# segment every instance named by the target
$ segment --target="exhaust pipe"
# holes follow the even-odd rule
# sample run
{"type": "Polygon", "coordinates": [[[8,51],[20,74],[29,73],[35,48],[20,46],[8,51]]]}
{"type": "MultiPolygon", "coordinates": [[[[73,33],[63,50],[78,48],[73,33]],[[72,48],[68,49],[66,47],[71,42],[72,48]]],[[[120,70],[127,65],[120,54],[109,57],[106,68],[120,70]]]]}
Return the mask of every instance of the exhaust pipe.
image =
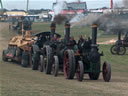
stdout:
{"type": "Polygon", "coordinates": [[[65,43],[69,43],[70,39],[70,25],[69,21],[66,21],[65,24],[65,39],[64,37],[65,43]]]}
{"type": "Polygon", "coordinates": [[[121,38],[121,32],[119,30],[118,35],[118,39],[120,42],[121,38]]]}
{"type": "Polygon", "coordinates": [[[97,43],[97,27],[98,25],[97,24],[93,24],[92,27],[92,47],[94,44],[94,47],[97,43]]]}
{"type": "Polygon", "coordinates": [[[52,22],[50,27],[51,29],[50,38],[52,41],[52,37],[53,38],[55,33],[56,25],[54,22],[52,22]]]}

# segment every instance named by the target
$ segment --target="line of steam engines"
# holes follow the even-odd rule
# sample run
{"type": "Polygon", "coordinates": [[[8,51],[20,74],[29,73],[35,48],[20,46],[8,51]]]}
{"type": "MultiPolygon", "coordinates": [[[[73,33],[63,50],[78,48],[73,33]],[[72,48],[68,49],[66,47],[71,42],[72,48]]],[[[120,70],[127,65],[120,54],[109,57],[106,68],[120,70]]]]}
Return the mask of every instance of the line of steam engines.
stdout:
{"type": "Polygon", "coordinates": [[[54,76],[58,76],[59,74],[59,72],[63,72],[66,79],[72,79],[75,77],[75,73],[78,80],[78,81],[82,81],[84,78],[84,74],[88,74],[90,79],[93,80],[98,80],[99,76],[101,72],[103,73],[103,77],[106,82],[109,82],[111,78],[111,65],[106,62],[104,62],[102,69],[101,71],[101,56],[103,56],[103,53],[99,53],[99,49],[97,43],[97,24],[93,24],[92,27],[92,40],[88,40],[80,45],[81,48],[79,49],[78,45],[74,44],[76,45],[73,44],[72,40],[70,40],[70,23],[67,21],[65,24],[65,32],[64,39],[60,40],[58,40],[58,37],[55,28],[56,30],[56,24],[53,22],[52,21],[50,28],[51,26],[50,40],[44,43],[43,47],[41,48],[40,52],[35,52],[36,54],[39,53],[38,56],[33,56],[36,58],[40,58],[40,60],[37,60],[36,63],[33,63],[33,69],[36,70],[39,68],[42,73],[43,71],[47,74],[53,74],[54,76]],[[39,61],[41,62],[38,62],[39,61]]]}
{"type": "Polygon", "coordinates": [[[99,49],[97,43],[97,24],[93,24],[92,27],[92,41],[91,39],[87,40],[85,40],[78,45],[74,43],[74,42],[70,37],[70,23],[67,21],[65,24],[65,32],[64,37],[61,41],[59,38],[61,37],[60,35],[56,33],[56,26],[55,22],[52,22],[50,28],[51,28],[51,32],[42,32],[38,33],[31,37],[29,33],[29,38],[27,38],[27,35],[19,37],[14,37],[18,40],[11,40],[8,49],[3,51],[3,55],[2,56],[4,61],[8,61],[8,59],[14,60],[20,62],[23,67],[28,67],[28,66],[32,67],[32,70],[36,70],[40,69],[40,72],[44,72],[43,71],[47,74],[52,74],[55,76],[59,76],[59,72],[64,73],[64,77],[67,79],[72,79],[76,76],[78,80],[78,81],[82,81],[84,78],[84,74],[88,74],[90,79],[93,80],[98,80],[101,72],[103,73],[103,75],[104,81],[109,82],[111,78],[111,65],[106,62],[104,62],[102,69],[101,71],[101,56],[103,56],[103,53],[99,53],[99,49]],[[23,45],[23,47],[19,47],[19,43],[21,45],[23,45]],[[32,38],[35,38],[38,37],[38,40],[32,38]],[[21,43],[26,42],[28,43],[23,44],[21,43]],[[26,48],[29,48],[27,51],[26,48]],[[21,42],[16,42],[19,41],[21,42]],[[31,41],[31,45],[30,43],[31,41]]]}

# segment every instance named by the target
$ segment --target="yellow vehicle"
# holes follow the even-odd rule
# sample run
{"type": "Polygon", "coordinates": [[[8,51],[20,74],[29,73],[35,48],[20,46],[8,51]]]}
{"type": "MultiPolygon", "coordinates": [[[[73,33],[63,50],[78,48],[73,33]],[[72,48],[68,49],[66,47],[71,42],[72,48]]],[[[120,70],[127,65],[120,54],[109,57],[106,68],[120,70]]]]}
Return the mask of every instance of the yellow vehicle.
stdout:
{"type": "Polygon", "coordinates": [[[23,67],[27,67],[27,66],[31,65],[32,61],[31,63],[32,59],[31,61],[31,55],[32,45],[34,42],[34,38],[32,35],[31,37],[30,30],[24,31],[24,27],[23,29],[24,24],[22,22],[22,35],[20,36],[14,36],[9,42],[8,47],[5,51],[4,49],[3,52],[2,57],[3,61],[8,61],[8,59],[11,59],[13,61],[21,62],[21,64],[23,67]]]}

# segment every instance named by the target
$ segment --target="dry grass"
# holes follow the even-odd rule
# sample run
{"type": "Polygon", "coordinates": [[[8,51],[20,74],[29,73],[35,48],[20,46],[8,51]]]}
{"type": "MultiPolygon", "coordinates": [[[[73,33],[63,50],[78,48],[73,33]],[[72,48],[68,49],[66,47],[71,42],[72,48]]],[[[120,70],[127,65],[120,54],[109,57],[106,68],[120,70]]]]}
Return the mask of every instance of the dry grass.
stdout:
{"type": "MultiPolygon", "coordinates": [[[[15,63],[9,62],[3,62],[0,57],[0,96],[127,96],[128,92],[128,64],[127,66],[128,59],[128,55],[122,56],[114,56],[110,54],[109,50],[110,46],[108,45],[102,45],[100,49],[105,51],[104,52],[105,56],[101,59],[104,60],[106,60],[110,62],[112,66],[112,78],[111,82],[107,83],[103,81],[102,75],[100,75],[100,79],[98,81],[94,81],[88,80],[88,76],[86,74],[85,76],[85,80],[82,82],[78,82],[76,79],[72,80],[65,80],[63,74],[58,77],[54,77],[50,75],[45,75],[45,74],[38,71],[32,71],[31,68],[23,68],[19,65],[15,63]]],[[[3,49],[7,48],[7,43],[10,37],[13,36],[14,33],[10,33],[6,27],[8,25],[2,23],[0,29],[0,55],[1,55],[3,49]]]]}

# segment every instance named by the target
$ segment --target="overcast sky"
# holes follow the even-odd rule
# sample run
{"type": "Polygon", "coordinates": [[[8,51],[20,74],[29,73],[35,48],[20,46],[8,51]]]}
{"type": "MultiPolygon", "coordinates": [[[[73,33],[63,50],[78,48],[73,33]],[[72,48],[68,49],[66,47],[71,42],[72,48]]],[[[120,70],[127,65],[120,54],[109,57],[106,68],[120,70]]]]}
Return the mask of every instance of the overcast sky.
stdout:
{"type": "MultiPolygon", "coordinates": [[[[29,0],[29,9],[42,9],[40,8],[48,9],[52,9],[52,3],[56,1],[57,0],[29,0]]],[[[26,4],[27,0],[2,0],[3,2],[3,4],[4,8],[11,9],[26,9],[26,4]]],[[[110,0],[80,0],[82,1],[86,1],[88,9],[95,8],[100,8],[106,6],[106,7],[110,7],[110,0]]],[[[115,4],[116,3],[121,4],[120,2],[123,0],[113,0],[115,4]]],[[[70,2],[76,1],[78,0],[64,0],[70,2]]]]}

